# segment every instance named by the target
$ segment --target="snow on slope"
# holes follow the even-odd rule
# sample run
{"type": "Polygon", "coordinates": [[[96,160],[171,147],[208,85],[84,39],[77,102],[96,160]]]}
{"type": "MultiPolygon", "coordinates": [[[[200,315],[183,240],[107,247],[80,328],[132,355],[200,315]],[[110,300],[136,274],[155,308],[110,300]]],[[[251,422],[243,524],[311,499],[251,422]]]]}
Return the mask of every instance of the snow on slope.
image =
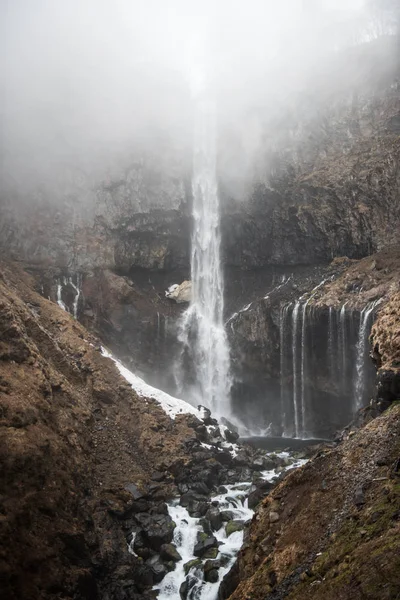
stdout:
{"type": "Polygon", "coordinates": [[[142,379],[130,371],[125,367],[109,352],[102,346],[101,351],[102,355],[113,360],[122,376],[127,380],[135,391],[141,396],[155,399],[170,418],[174,419],[178,414],[189,413],[193,414],[201,420],[203,416],[203,411],[197,409],[188,403],[180,399],[173,397],[159,389],[149,385],[142,379]]]}

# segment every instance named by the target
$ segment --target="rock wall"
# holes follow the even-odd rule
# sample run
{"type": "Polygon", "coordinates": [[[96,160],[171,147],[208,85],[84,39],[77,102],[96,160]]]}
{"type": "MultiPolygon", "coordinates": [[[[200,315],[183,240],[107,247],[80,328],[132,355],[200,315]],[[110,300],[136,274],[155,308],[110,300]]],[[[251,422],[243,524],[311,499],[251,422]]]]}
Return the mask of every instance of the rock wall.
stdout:
{"type": "Polygon", "coordinates": [[[266,600],[340,599],[347,600],[375,599],[383,596],[389,600],[396,598],[399,588],[399,477],[399,436],[400,414],[399,407],[395,406],[361,430],[350,435],[347,440],[335,448],[322,450],[306,465],[290,475],[261,502],[253,519],[236,567],[226,582],[227,594],[221,593],[219,598],[266,600]]]}
{"type": "MultiPolygon", "coordinates": [[[[228,182],[233,169],[227,169],[220,184],[225,213],[223,220],[225,259],[226,263],[252,268],[268,264],[286,265],[327,263],[337,256],[360,258],[397,241],[400,222],[399,205],[400,189],[399,170],[400,150],[399,139],[400,97],[398,52],[395,39],[385,38],[338,54],[333,61],[304,84],[304,88],[288,98],[284,94],[277,114],[273,106],[267,116],[260,107],[254,110],[259,139],[254,151],[255,157],[245,178],[244,189],[239,196],[228,182]]],[[[228,130],[225,136],[233,136],[228,130]]]]}
{"type": "MultiPolygon", "coordinates": [[[[370,356],[372,349],[368,339],[374,319],[380,319],[381,311],[385,311],[398,293],[400,260],[399,247],[395,247],[359,261],[336,260],[328,267],[294,270],[281,274],[277,285],[267,285],[261,298],[251,303],[235,314],[228,323],[234,379],[232,394],[234,411],[255,435],[266,431],[278,435],[284,434],[305,437],[331,437],[351,420],[357,411],[376,397],[376,371],[370,356]]],[[[396,385],[396,376],[388,376],[387,390],[396,385]]],[[[374,350],[375,362],[380,365],[379,342],[374,350]]],[[[381,366],[382,382],[384,377],[385,368],[381,366]]]]}

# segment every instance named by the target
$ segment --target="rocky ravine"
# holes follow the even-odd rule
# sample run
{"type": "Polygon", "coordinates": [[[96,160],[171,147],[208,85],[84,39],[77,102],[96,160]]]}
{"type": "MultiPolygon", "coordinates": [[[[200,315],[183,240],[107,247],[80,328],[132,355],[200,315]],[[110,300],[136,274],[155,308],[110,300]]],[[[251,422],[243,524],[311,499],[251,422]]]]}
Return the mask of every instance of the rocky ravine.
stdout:
{"type": "MultiPolygon", "coordinates": [[[[203,517],[203,531],[198,540],[196,556],[207,559],[207,549],[215,559],[218,552],[210,523],[213,517],[222,522],[217,502],[211,505],[210,495],[217,493],[221,485],[256,480],[252,495],[256,502],[265,486],[258,472],[264,467],[283,467],[282,461],[266,460],[260,452],[245,447],[235,457],[229,451],[238,436],[226,429],[223,439],[216,421],[208,415],[177,414],[173,421],[155,400],[138,396],[110,359],[101,355],[98,341],[64,310],[33,291],[34,281],[16,265],[2,263],[0,271],[0,355],[1,431],[0,450],[2,473],[0,487],[1,525],[0,585],[3,595],[11,600],[71,598],[78,600],[129,600],[154,597],[151,587],[160,582],[179,558],[172,542],[175,525],[168,513],[166,500],[177,497],[192,517],[203,517]]],[[[219,564],[214,561],[212,578],[217,581],[219,564]]],[[[229,526],[242,528],[244,523],[233,523],[229,526]]],[[[196,569],[204,563],[198,559],[196,569]]]]}

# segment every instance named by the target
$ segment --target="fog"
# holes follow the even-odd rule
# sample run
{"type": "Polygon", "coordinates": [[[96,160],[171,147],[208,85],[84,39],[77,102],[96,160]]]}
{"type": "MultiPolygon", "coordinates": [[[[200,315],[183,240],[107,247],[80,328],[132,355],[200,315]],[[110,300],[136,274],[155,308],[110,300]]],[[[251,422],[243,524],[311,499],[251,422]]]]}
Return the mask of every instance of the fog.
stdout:
{"type": "MultiPolygon", "coordinates": [[[[225,156],[222,142],[221,168],[236,170],[239,162],[251,162],[272,115],[275,120],[297,93],[315,83],[315,94],[323,97],[324,85],[319,77],[332,61],[332,57],[342,49],[391,32],[391,21],[382,10],[377,18],[363,0],[288,0],[280,2],[269,0],[201,0],[2,0],[0,16],[2,41],[4,45],[1,88],[1,164],[3,180],[30,189],[43,180],[56,180],[62,165],[68,164],[101,179],[119,163],[127,164],[144,153],[160,156],[166,151],[190,166],[191,154],[193,98],[204,87],[216,101],[222,140],[228,139],[225,156]],[[234,137],[241,150],[233,160],[229,135],[234,137]]],[[[330,90],[342,85],[341,74],[328,78],[330,90]]]]}

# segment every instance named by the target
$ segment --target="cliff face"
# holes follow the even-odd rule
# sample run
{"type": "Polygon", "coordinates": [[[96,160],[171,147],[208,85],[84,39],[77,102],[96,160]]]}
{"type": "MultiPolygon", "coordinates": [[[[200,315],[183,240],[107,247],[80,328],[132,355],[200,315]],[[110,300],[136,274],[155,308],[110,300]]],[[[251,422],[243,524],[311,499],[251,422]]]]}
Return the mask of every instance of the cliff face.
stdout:
{"type": "Polygon", "coordinates": [[[171,472],[182,469],[191,459],[183,442],[194,435],[184,415],[172,421],[154,401],[140,398],[119,374],[113,362],[100,354],[97,340],[68,314],[32,290],[33,280],[15,266],[2,264],[0,274],[0,315],[1,465],[1,543],[3,550],[0,560],[1,586],[3,596],[11,599],[90,598],[143,598],[152,581],[140,561],[128,553],[126,538],[135,527],[128,517],[134,500],[140,497],[145,509],[158,504],[173,490],[171,472]],[[163,481],[161,494],[159,485],[150,479],[156,471],[163,481]],[[115,515],[123,515],[127,509],[129,514],[122,520],[115,515]]]}
{"type": "Polygon", "coordinates": [[[188,264],[188,171],[181,154],[168,146],[152,153],[138,152],[131,158],[121,157],[117,168],[109,165],[85,171],[78,165],[68,165],[57,175],[49,174],[48,181],[27,193],[23,187],[8,182],[4,183],[1,196],[0,243],[3,252],[32,266],[61,268],[74,272],[85,272],[98,268],[120,269],[126,272],[132,267],[163,270],[188,264]]]}
{"type": "Polygon", "coordinates": [[[247,598],[267,600],[289,598],[294,600],[313,599],[395,599],[400,586],[399,539],[399,434],[400,414],[399,407],[395,406],[333,450],[322,451],[306,465],[291,475],[262,501],[253,519],[235,571],[231,576],[238,587],[229,598],[236,600],[247,598]]]}
{"type": "Polygon", "coordinates": [[[400,104],[399,69],[395,39],[385,39],[349,50],[343,55],[338,55],[323,71],[315,73],[308,89],[300,91],[288,100],[284,98],[278,118],[272,109],[268,117],[259,110],[257,123],[263,133],[256,150],[251,172],[247,175],[246,192],[239,198],[229,186],[229,174],[222,181],[222,190],[226,215],[223,221],[226,262],[250,268],[267,264],[286,265],[327,263],[336,256],[359,258],[396,242],[400,224],[399,203],[400,186],[399,173],[400,148],[399,143],[400,104]]]}
{"type": "MultiPolygon", "coordinates": [[[[326,263],[336,256],[359,258],[396,241],[399,228],[400,95],[397,38],[388,37],[340,53],[300,89],[272,108],[254,105],[250,112],[255,122],[248,123],[259,132],[250,157],[243,153],[244,139],[221,123],[218,171],[223,212],[222,229],[225,264],[247,269],[269,265],[326,263]]],[[[2,251],[30,264],[67,268],[73,272],[109,268],[126,272],[137,267],[152,270],[189,269],[191,149],[170,135],[168,139],[154,139],[150,148],[118,154],[93,166],[74,165],[72,159],[37,185],[5,180],[2,184],[0,226],[2,251]]],[[[237,117],[245,125],[249,115],[241,113],[237,117]]]]}

